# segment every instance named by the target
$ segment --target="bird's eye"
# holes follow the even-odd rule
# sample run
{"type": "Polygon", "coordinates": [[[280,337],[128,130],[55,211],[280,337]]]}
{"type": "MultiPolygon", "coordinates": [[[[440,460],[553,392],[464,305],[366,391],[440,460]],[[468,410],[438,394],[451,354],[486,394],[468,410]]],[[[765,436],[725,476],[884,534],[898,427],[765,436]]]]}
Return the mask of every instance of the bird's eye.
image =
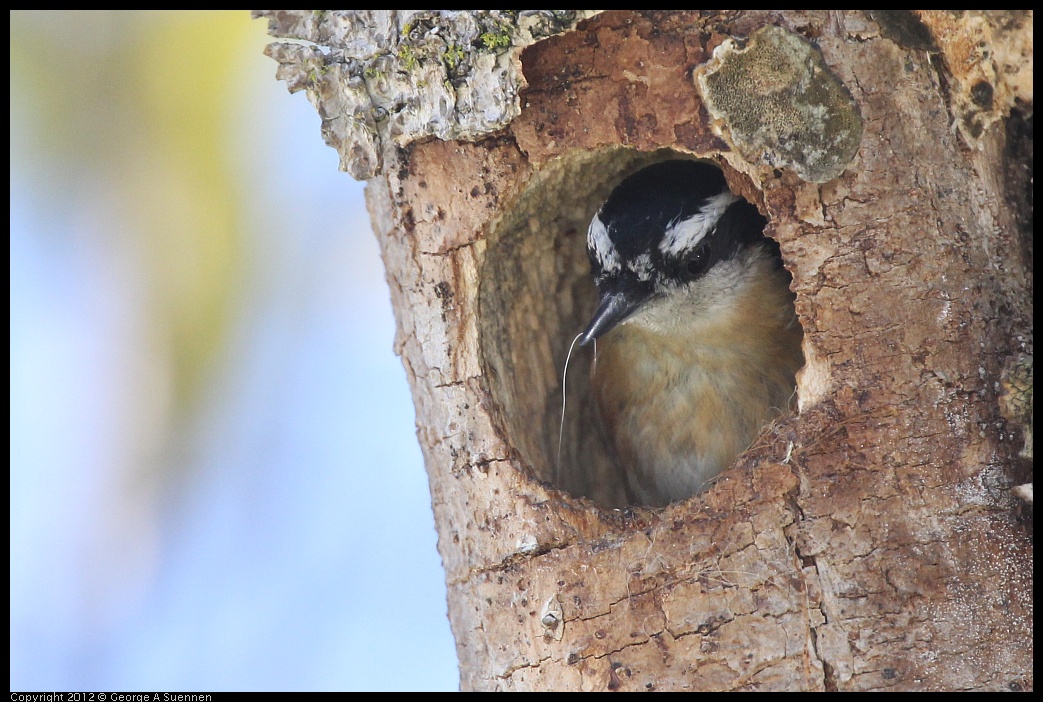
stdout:
{"type": "Polygon", "coordinates": [[[685,267],[688,274],[694,276],[702,272],[705,260],[705,250],[699,249],[690,256],[688,258],[685,264],[685,267]]]}

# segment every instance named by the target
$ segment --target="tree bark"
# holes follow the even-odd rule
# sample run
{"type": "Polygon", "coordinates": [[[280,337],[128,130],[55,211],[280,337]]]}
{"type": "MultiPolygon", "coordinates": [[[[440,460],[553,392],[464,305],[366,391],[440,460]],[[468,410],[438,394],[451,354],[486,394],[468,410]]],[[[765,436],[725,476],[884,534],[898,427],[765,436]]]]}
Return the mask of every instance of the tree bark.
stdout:
{"type": "Polygon", "coordinates": [[[931,690],[1031,688],[1032,679],[1032,515],[1019,509],[1009,490],[1027,478],[1018,430],[1000,415],[1001,377],[1010,359],[1031,351],[1031,132],[1022,128],[1031,98],[1031,15],[1005,14],[814,12],[615,12],[598,15],[521,51],[520,113],[502,130],[469,142],[428,139],[386,152],[383,168],[367,185],[367,202],[382,249],[398,323],[396,346],[412,384],[465,690],[931,690]],[[651,160],[680,153],[715,159],[735,190],[759,206],[793,276],[807,364],[798,376],[799,414],[775,425],[707,492],[661,510],[629,508],[596,421],[588,389],[589,352],[573,352],[561,437],[562,371],[571,342],[595,306],[585,253],[585,227],[604,196],[624,175],[651,160]],[[820,179],[801,167],[813,146],[806,143],[785,158],[740,136],[734,117],[715,109],[699,78],[717,48],[734,38],[738,52],[765,25],[777,26],[819,56],[857,110],[858,148],[820,179]]]}

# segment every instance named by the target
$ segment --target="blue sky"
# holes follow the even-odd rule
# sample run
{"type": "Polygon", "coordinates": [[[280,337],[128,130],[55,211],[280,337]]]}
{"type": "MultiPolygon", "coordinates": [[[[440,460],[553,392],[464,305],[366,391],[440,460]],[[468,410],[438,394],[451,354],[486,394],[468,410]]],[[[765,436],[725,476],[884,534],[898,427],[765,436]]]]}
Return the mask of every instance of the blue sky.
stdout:
{"type": "Polygon", "coordinates": [[[12,14],[11,167],[11,680],[12,690],[453,690],[458,684],[455,652],[446,617],[445,588],[409,390],[400,361],[391,353],[394,325],[382,265],[363,202],[362,185],[337,170],[337,155],[322,142],[314,107],[274,78],[276,64],[262,54],[266,25],[241,13],[12,14]],[[226,81],[213,90],[201,89],[187,57],[217,40],[233,48],[203,67],[226,81]]]}

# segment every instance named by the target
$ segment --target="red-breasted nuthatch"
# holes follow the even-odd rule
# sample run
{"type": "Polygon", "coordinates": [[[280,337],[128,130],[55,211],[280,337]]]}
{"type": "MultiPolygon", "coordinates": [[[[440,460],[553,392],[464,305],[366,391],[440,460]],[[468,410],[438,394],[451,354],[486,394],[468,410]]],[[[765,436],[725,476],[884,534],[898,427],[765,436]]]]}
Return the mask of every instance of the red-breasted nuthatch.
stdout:
{"type": "Polygon", "coordinates": [[[588,230],[588,251],[601,304],[580,339],[581,346],[598,338],[592,380],[601,420],[627,478],[630,497],[635,504],[660,506],[701,492],[749,446],[764,426],[790,410],[795,399],[795,373],[803,364],[802,329],[796,317],[790,275],[783,266],[778,244],[762,233],[766,222],[754,206],[731,192],[719,167],[693,160],[669,160],[643,168],[621,182],[594,217],[588,230]]]}

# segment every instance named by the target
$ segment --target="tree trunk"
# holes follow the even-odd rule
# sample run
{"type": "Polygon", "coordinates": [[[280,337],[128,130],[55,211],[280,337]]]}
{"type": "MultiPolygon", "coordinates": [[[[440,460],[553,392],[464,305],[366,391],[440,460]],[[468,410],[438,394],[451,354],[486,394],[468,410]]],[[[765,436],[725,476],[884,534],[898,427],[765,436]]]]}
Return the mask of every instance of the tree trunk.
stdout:
{"type": "MultiPolygon", "coordinates": [[[[1031,101],[1031,15],[991,13],[733,12],[617,12],[600,14],[517,52],[524,81],[515,118],[493,134],[409,142],[375,122],[368,205],[382,249],[398,323],[397,348],[412,384],[465,690],[809,690],[1020,689],[1032,683],[1032,516],[1019,508],[1009,489],[1026,478],[1018,429],[999,413],[1004,369],[1018,354],[1031,353],[1031,137],[1016,101],[1031,101]],[[648,161],[679,152],[716,160],[732,186],[764,212],[793,278],[807,364],[798,376],[799,414],[772,427],[708,492],[661,510],[630,508],[597,426],[587,382],[591,353],[573,351],[562,435],[562,372],[570,344],[596,304],[585,253],[586,223],[615,182],[648,161]],[[833,121],[819,130],[788,108],[803,101],[833,121]],[[713,72],[757,55],[753,68],[713,72]],[[827,82],[828,100],[802,80],[827,82]],[[762,110],[752,132],[742,121],[762,110]]],[[[352,158],[327,96],[349,84],[312,77],[307,85],[327,121],[327,138],[352,158]]],[[[317,59],[327,69],[352,65],[336,53],[317,59]]],[[[285,71],[302,65],[282,56],[285,71]]]]}

